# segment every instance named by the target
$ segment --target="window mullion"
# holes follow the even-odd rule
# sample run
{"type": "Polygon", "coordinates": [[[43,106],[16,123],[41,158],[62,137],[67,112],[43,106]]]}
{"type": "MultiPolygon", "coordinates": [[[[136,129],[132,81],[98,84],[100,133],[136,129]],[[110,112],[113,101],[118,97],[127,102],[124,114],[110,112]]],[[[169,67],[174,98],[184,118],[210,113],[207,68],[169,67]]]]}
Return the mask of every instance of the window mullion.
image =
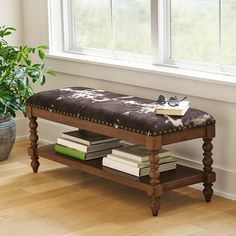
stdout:
{"type": "Polygon", "coordinates": [[[152,64],[160,64],[162,60],[161,54],[160,49],[161,51],[161,40],[159,40],[160,36],[159,19],[159,7],[158,0],[151,0],[151,44],[152,60],[152,64]]]}
{"type": "Polygon", "coordinates": [[[219,49],[218,62],[220,69],[222,66],[222,0],[219,0],[219,49]]]}
{"type": "Polygon", "coordinates": [[[63,36],[64,44],[64,51],[68,51],[72,48],[73,48],[75,44],[73,39],[75,38],[73,36],[74,32],[74,26],[73,15],[74,17],[73,10],[73,5],[74,1],[72,0],[67,1],[63,0],[62,2],[63,6],[63,12],[62,16],[63,24],[63,32],[64,38],[63,36]]]}
{"type": "Polygon", "coordinates": [[[170,0],[151,0],[151,26],[152,38],[151,36],[152,44],[152,63],[155,64],[161,64],[170,63],[170,0]]]}
{"type": "Polygon", "coordinates": [[[163,21],[163,29],[164,29],[162,33],[163,35],[164,41],[163,45],[164,51],[164,59],[163,64],[173,64],[173,61],[171,53],[171,16],[171,0],[163,0],[163,10],[164,14],[163,21]]]}
{"type": "Polygon", "coordinates": [[[111,50],[113,55],[114,55],[115,45],[115,38],[114,31],[113,16],[114,18],[113,11],[113,0],[110,0],[110,12],[111,28],[111,50]]]}

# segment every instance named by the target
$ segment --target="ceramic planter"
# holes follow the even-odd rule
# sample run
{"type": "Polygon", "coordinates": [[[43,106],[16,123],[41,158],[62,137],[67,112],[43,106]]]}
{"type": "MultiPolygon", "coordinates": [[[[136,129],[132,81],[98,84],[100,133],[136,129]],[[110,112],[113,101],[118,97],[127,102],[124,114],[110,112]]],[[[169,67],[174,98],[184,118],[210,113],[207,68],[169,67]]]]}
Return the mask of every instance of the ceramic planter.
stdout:
{"type": "Polygon", "coordinates": [[[0,161],[6,160],[8,158],[14,144],[16,136],[16,127],[15,122],[12,118],[8,118],[2,119],[0,117],[0,161]]]}

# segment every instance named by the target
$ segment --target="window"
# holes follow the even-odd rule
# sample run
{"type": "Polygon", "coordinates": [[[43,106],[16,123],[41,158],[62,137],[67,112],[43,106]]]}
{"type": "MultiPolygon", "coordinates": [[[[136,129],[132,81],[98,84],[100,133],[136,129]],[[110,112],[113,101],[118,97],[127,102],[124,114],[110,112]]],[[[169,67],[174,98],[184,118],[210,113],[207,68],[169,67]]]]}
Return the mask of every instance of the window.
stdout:
{"type": "Polygon", "coordinates": [[[175,60],[179,60],[194,61],[216,64],[218,60],[219,28],[219,0],[187,0],[189,1],[181,0],[171,0],[171,18],[170,16],[171,24],[170,32],[171,34],[171,58],[175,60]]]}
{"type": "Polygon", "coordinates": [[[87,54],[94,54],[112,56],[121,58],[124,57],[150,56],[151,52],[150,8],[150,1],[146,0],[86,0],[70,0],[69,15],[71,18],[71,38],[69,48],[71,51],[75,51],[87,54]]]}
{"type": "Polygon", "coordinates": [[[236,20],[236,1],[234,0],[224,0],[222,4],[222,63],[226,65],[229,65],[236,66],[236,26],[235,28],[236,20]]]}
{"type": "MultiPolygon", "coordinates": [[[[64,49],[66,52],[105,57],[111,57],[116,59],[138,61],[155,64],[200,70],[204,70],[229,74],[236,74],[236,68],[236,1],[234,0],[128,0],[63,0],[64,45],[64,49]]],[[[56,4],[61,1],[54,0],[50,0],[56,4]]]]}
{"type": "Polygon", "coordinates": [[[236,1],[232,0],[170,0],[170,8],[169,6],[170,14],[170,26],[169,30],[170,36],[170,53],[169,62],[175,64],[191,64],[196,63],[199,67],[201,63],[203,66],[214,66],[222,70],[227,70],[227,66],[236,66],[236,30],[235,26],[236,20],[236,1]]]}

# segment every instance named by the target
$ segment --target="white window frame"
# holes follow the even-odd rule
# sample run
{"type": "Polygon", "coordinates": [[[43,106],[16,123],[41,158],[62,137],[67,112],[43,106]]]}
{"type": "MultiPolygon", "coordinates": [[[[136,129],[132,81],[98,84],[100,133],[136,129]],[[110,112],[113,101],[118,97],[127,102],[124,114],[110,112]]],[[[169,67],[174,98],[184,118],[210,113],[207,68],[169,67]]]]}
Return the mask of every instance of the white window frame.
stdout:
{"type": "Polygon", "coordinates": [[[171,4],[171,0],[166,0],[165,3],[165,14],[166,12],[165,19],[166,23],[165,28],[166,26],[166,32],[163,32],[166,34],[165,57],[165,64],[174,66],[178,68],[185,69],[187,69],[197,71],[202,71],[211,73],[215,73],[225,75],[231,75],[235,76],[236,74],[236,66],[232,66],[224,65],[222,62],[222,0],[219,0],[219,34],[218,55],[218,60],[217,64],[206,63],[202,62],[192,61],[176,59],[173,59],[171,53],[171,4]]]}
{"type": "MultiPolygon", "coordinates": [[[[236,95],[235,91],[236,87],[236,76],[213,73],[209,73],[205,71],[195,71],[183,69],[177,66],[171,66],[155,65],[102,58],[84,55],[80,55],[72,53],[66,53],[64,50],[64,30],[62,22],[62,5],[64,0],[47,0],[48,14],[48,24],[45,23],[45,17],[39,21],[41,22],[40,28],[49,32],[43,31],[42,34],[46,36],[44,42],[49,45],[50,50],[47,56],[48,64],[54,68],[58,73],[67,74],[78,77],[87,77],[110,82],[119,83],[151,89],[166,91],[177,94],[181,94],[227,102],[236,103],[236,95]],[[48,25],[48,29],[45,26],[48,25]]],[[[158,41],[163,28],[160,27],[157,35],[158,41]]],[[[160,17],[163,9],[158,8],[158,17],[160,17]]],[[[159,0],[160,4],[165,4],[165,0],[159,0]]],[[[164,57],[156,59],[160,61],[165,61],[164,57]]],[[[167,23],[165,22],[159,22],[162,25],[167,23]]],[[[161,46],[157,51],[163,49],[161,46]]],[[[44,4],[42,0],[42,5],[44,4]]]]}
{"type": "MultiPolygon", "coordinates": [[[[73,0],[62,0],[62,13],[63,17],[64,39],[64,51],[66,52],[91,56],[113,58],[117,60],[121,60],[134,61],[146,63],[152,63],[152,56],[144,55],[136,53],[122,52],[112,50],[108,50],[96,48],[85,48],[87,47],[79,48],[75,46],[75,45],[73,34],[75,30],[74,31],[73,22],[70,20],[74,17],[73,16],[69,17],[70,14],[73,14],[73,9],[72,11],[73,5],[73,0]]],[[[110,0],[110,1],[111,8],[110,13],[112,17],[112,0],[110,0]]],[[[151,0],[149,1],[155,2],[159,1],[157,0],[151,0]]],[[[111,29],[112,27],[112,21],[111,23],[111,29]]],[[[113,28],[112,31],[113,33],[113,28]]]]}
{"type": "MultiPolygon", "coordinates": [[[[68,17],[72,10],[72,0],[49,0],[50,8],[57,6],[60,15],[56,21],[60,22],[62,18],[62,27],[60,47],[60,51],[83,55],[112,58],[116,60],[134,61],[139,62],[176,68],[185,69],[196,71],[200,71],[225,75],[231,75],[236,76],[236,66],[230,66],[222,65],[221,58],[219,60],[219,64],[214,64],[183,60],[173,59],[171,56],[171,37],[170,26],[171,22],[170,15],[171,0],[151,0],[151,47],[152,53],[151,58],[148,56],[138,54],[121,52],[123,53],[116,52],[115,53],[108,50],[88,48],[83,48],[83,50],[79,48],[75,48],[75,42],[72,42],[74,29],[73,31],[72,17],[68,17]]],[[[221,44],[221,27],[219,28],[219,53],[220,57],[222,49],[221,44]]],[[[221,26],[221,1],[219,1],[220,3],[219,21],[221,26]]],[[[56,31],[57,37],[57,42],[60,34],[60,29],[56,31]]],[[[54,42],[49,48],[55,48],[54,42]]],[[[58,52],[58,46],[55,42],[57,49],[58,52]]],[[[49,31],[53,31],[52,27],[49,31]]]]}

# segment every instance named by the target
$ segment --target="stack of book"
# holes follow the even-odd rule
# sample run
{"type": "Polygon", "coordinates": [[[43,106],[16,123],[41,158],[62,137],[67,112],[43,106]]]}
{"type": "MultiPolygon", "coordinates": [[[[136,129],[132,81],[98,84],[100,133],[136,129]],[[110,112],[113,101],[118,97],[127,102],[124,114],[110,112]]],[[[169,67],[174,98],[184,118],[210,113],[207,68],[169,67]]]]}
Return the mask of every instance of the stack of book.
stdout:
{"type": "Polygon", "coordinates": [[[119,140],[115,138],[110,137],[82,130],[74,130],[76,131],[71,131],[63,133],[57,140],[57,142],[54,146],[54,150],[59,153],[85,161],[85,160],[89,160],[103,157],[112,152],[112,149],[120,146],[119,140]]]}
{"type": "Polygon", "coordinates": [[[155,112],[158,115],[169,115],[180,116],[184,116],[187,111],[189,107],[189,101],[181,101],[178,106],[171,106],[167,103],[166,103],[162,105],[157,105],[155,112]]]}
{"type": "MultiPolygon", "coordinates": [[[[129,146],[125,146],[117,148],[112,150],[112,154],[108,154],[107,156],[103,158],[103,166],[107,167],[139,177],[144,176],[149,174],[150,168],[149,156],[148,151],[143,147],[145,146],[137,145],[127,145],[129,146]]],[[[169,170],[176,169],[176,161],[171,155],[170,151],[164,149],[159,152],[160,161],[159,162],[159,170],[160,172],[169,170]]]]}

